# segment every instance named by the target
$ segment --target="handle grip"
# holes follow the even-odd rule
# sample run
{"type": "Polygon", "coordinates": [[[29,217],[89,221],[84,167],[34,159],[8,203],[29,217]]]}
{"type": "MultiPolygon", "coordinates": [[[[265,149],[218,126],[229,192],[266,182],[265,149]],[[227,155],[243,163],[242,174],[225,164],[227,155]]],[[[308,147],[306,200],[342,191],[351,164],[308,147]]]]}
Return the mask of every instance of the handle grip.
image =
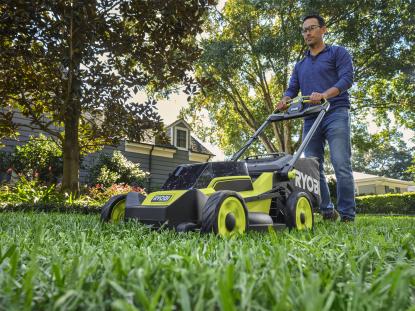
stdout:
{"type": "MultiPolygon", "coordinates": [[[[296,104],[300,102],[308,104],[312,104],[319,105],[319,104],[323,105],[323,104],[327,103],[327,99],[323,98],[320,102],[321,103],[313,103],[311,102],[313,101],[309,100],[310,96],[299,96],[289,100],[286,102],[287,106],[288,107],[289,107],[293,104],[296,104]]],[[[273,113],[274,114],[280,110],[276,109],[275,109],[273,113]]]]}

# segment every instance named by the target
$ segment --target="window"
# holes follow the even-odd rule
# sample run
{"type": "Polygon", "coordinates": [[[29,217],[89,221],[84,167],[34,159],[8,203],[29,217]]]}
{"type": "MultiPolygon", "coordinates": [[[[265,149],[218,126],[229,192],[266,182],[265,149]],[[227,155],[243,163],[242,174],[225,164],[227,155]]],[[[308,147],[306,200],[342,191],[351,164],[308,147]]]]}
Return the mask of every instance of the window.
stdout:
{"type": "Polygon", "coordinates": [[[188,148],[187,139],[187,135],[188,131],[184,129],[178,129],[177,127],[176,132],[176,147],[186,149],[188,148]]]}
{"type": "Polygon", "coordinates": [[[385,186],[385,193],[389,193],[390,191],[390,190],[389,186],[385,186]]]}
{"type": "Polygon", "coordinates": [[[401,193],[401,188],[397,187],[396,189],[396,193],[401,193]]]}

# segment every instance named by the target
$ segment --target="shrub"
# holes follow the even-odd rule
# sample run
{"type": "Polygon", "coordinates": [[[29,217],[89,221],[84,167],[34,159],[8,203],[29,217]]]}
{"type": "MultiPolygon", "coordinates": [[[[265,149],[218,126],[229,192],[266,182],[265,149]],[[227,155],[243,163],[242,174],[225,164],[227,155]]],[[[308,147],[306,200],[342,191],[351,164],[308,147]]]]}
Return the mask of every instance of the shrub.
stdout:
{"type": "Polygon", "coordinates": [[[90,184],[99,184],[108,187],[112,184],[118,184],[125,183],[133,186],[144,187],[146,178],[149,174],[141,170],[140,165],[130,161],[119,151],[114,151],[112,155],[101,153],[97,161],[90,170],[90,177],[89,175],[90,184]]]}
{"type": "Polygon", "coordinates": [[[16,171],[23,175],[28,179],[38,178],[42,181],[49,182],[56,182],[58,177],[62,176],[63,163],[62,156],[62,152],[58,145],[50,138],[49,138],[41,134],[37,137],[30,137],[30,140],[25,144],[21,146],[17,146],[13,154],[13,164],[16,171]]]}
{"type": "Polygon", "coordinates": [[[381,214],[404,214],[415,215],[415,192],[406,192],[408,193],[394,194],[391,193],[382,195],[375,195],[361,196],[356,198],[357,211],[358,213],[381,214]]]}
{"type": "Polygon", "coordinates": [[[71,204],[62,202],[54,203],[43,203],[19,203],[15,204],[9,203],[4,203],[0,205],[0,211],[3,212],[47,212],[70,213],[95,214],[99,214],[101,210],[101,206],[89,205],[87,206],[82,204],[74,203],[71,204]]]}
{"type": "Polygon", "coordinates": [[[84,202],[88,204],[94,202],[94,204],[103,204],[110,198],[115,195],[127,193],[132,191],[142,193],[143,195],[147,195],[143,188],[136,186],[132,186],[124,184],[113,184],[109,187],[105,187],[100,184],[95,185],[95,186],[88,188],[87,192],[82,196],[81,196],[80,200],[85,200],[84,202]]]}
{"type": "Polygon", "coordinates": [[[27,203],[31,204],[36,203],[50,203],[57,202],[61,200],[60,194],[56,191],[54,184],[48,186],[40,184],[37,180],[28,180],[24,177],[20,177],[22,178],[17,182],[15,186],[3,185],[0,189],[0,199],[3,204],[8,203],[16,204],[21,203],[27,203]]]}

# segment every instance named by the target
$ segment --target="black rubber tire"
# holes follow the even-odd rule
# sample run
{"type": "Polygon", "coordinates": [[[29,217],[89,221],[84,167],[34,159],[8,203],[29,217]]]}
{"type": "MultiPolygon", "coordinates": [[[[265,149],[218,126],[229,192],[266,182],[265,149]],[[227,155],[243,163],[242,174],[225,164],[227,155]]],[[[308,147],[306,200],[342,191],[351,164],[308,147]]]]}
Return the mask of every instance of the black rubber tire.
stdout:
{"type": "Polygon", "coordinates": [[[296,208],[297,202],[301,197],[305,197],[308,201],[310,205],[311,209],[312,221],[312,226],[311,230],[314,226],[314,222],[313,207],[312,201],[307,193],[302,191],[293,191],[295,192],[291,193],[287,200],[285,215],[285,219],[287,227],[290,229],[294,229],[297,227],[296,220],[296,208]]]}
{"type": "Polygon", "coordinates": [[[110,220],[113,207],[122,200],[125,200],[127,196],[127,194],[120,194],[112,197],[105,203],[101,209],[101,221],[103,222],[107,222],[110,220]]]}
{"type": "Polygon", "coordinates": [[[205,233],[209,233],[213,232],[216,234],[218,234],[217,220],[219,209],[223,201],[228,197],[233,196],[240,200],[244,209],[245,213],[246,221],[246,225],[245,232],[248,228],[248,214],[247,210],[246,205],[243,198],[236,192],[227,190],[222,191],[218,191],[213,194],[209,197],[202,210],[202,220],[200,232],[205,233]]]}

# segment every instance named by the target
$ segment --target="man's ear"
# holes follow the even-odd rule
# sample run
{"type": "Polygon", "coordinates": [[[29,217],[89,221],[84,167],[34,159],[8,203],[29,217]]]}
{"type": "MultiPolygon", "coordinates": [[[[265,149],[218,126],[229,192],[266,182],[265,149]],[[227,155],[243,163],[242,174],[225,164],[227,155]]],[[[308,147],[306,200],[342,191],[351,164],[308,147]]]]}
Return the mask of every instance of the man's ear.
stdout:
{"type": "Polygon", "coordinates": [[[327,32],[327,27],[325,26],[323,26],[320,28],[322,32],[322,34],[326,34],[327,32]]]}

